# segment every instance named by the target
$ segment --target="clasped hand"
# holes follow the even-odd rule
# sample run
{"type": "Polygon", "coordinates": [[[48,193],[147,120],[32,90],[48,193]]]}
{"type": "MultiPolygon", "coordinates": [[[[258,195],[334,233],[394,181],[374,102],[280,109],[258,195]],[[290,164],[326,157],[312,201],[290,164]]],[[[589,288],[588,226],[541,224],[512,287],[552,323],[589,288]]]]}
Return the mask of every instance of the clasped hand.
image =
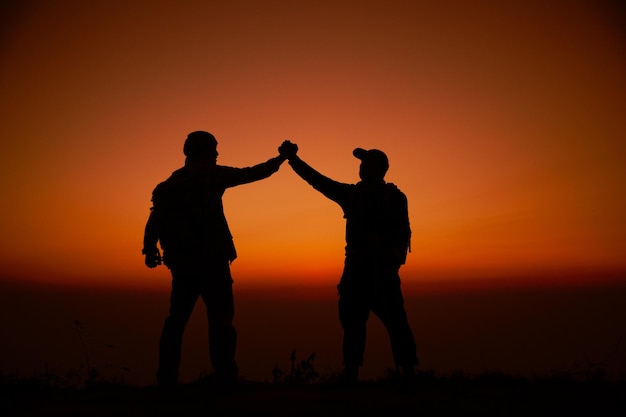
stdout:
{"type": "Polygon", "coordinates": [[[288,159],[296,155],[298,150],[298,146],[288,140],[286,140],[279,146],[278,150],[280,155],[288,159]]]}

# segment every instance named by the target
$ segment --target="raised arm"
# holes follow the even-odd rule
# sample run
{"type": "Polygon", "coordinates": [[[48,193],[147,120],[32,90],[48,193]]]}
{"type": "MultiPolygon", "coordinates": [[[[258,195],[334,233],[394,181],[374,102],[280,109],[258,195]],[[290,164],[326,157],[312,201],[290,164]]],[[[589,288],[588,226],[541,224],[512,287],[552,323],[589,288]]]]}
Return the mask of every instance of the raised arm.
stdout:
{"type": "Polygon", "coordinates": [[[251,167],[239,168],[221,166],[217,168],[220,170],[220,177],[224,182],[224,187],[227,188],[260,180],[270,177],[273,174],[278,171],[282,163],[286,160],[286,156],[279,155],[266,161],[251,167]]]}
{"type": "Polygon", "coordinates": [[[340,204],[347,198],[349,191],[353,185],[341,183],[325,176],[317,171],[297,156],[298,146],[286,140],[279,149],[280,154],[285,156],[288,160],[290,165],[297,174],[315,189],[323,194],[328,198],[340,204]]]}

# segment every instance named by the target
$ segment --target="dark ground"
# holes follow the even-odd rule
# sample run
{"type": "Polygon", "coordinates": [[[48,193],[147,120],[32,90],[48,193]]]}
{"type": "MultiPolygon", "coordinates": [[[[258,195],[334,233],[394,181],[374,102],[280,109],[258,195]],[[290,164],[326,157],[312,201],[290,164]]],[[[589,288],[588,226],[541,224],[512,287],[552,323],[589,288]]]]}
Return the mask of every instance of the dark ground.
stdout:
{"type": "MultiPolygon", "coordinates": [[[[335,300],[310,300],[278,294],[239,291],[238,329],[242,331],[238,354],[245,381],[234,391],[219,391],[207,377],[182,386],[175,392],[161,392],[152,385],[161,321],[167,308],[167,292],[151,293],[0,285],[0,326],[3,336],[0,342],[0,416],[282,416],[397,416],[462,415],[491,416],[562,416],[567,415],[626,416],[626,404],[625,305],[626,286],[588,286],[577,288],[516,288],[487,291],[466,290],[417,292],[406,301],[419,342],[420,370],[437,370],[421,372],[415,391],[403,392],[387,378],[361,384],[357,389],[339,389],[328,382],[330,377],[316,378],[313,384],[290,383],[287,358],[292,349],[301,353],[316,352],[315,367],[324,375],[333,374],[339,359],[341,331],[336,315],[335,300]],[[259,382],[272,375],[274,365],[286,370],[280,384],[259,382]],[[87,369],[102,371],[91,376],[87,369]]],[[[206,329],[202,314],[195,314],[186,333],[184,382],[193,381],[208,363],[206,329]]],[[[380,362],[365,378],[375,378],[393,361],[383,327],[374,319],[368,334],[367,363],[380,362]]]]}
{"type": "Polygon", "coordinates": [[[0,396],[0,414],[6,416],[259,416],[394,416],[413,415],[539,416],[569,415],[626,416],[626,382],[588,381],[575,381],[567,377],[555,377],[532,380],[498,374],[470,377],[461,375],[442,378],[423,373],[414,387],[407,388],[389,380],[364,382],[355,388],[341,388],[332,383],[298,384],[278,384],[243,381],[236,387],[227,390],[219,389],[208,379],[180,386],[174,391],[162,391],[155,387],[135,387],[124,385],[100,385],[80,389],[45,387],[26,381],[4,382],[0,396]]]}

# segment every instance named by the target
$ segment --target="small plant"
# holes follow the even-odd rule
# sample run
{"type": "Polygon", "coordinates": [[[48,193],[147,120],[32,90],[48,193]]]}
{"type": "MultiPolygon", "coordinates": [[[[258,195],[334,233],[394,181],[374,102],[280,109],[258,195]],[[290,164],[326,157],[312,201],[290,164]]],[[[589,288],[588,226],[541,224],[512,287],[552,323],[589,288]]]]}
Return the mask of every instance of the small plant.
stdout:
{"type": "Polygon", "coordinates": [[[79,320],[75,320],[74,323],[76,330],[81,346],[84,357],[86,367],[87,371],[87,382],[91,381],[94,376],[92,373],[92,369],[90,365],[89,352],[88,354],[87,345],[84,338],[85,328],[79,320]]]}
{"type": "Polygon", "coordinates": [[[91,348],[95,347],[104,348],[110,351],[115,349],[115,345],[97,339],[80,320],[76,320],[73,323],[79,340],[84,360],[84,364],[81,364],[78,371],[73,371],[67,375],[67,380],[72,379],[76,381],[76,385],[81,385],[84,387],[99,385],[123,385],[126,383],[125,374],[132,370],[127,367],[118,367],[106,362],[101,368],[95,367],[90,354],[91,348]]]}
{"type": "Polygon", "coordinates": [[[314,367],[315,353],[311,353],[306,360],[301,360],[298,362],[295,348],[290,355],[291,368],[288,374],[278,367],[277,363],[272,371],[273,379],[273,383],[302,384],[307,384],[316,382],[320,376],[314,367]]]}

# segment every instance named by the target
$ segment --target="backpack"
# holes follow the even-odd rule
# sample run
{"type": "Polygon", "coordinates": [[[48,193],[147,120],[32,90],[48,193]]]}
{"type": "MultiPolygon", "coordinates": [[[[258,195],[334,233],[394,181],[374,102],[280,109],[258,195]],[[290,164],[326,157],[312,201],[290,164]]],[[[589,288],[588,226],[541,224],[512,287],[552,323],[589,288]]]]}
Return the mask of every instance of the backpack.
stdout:
{"type": "Polygon", "coordinates": [[[405,195],[393,183],[386,183],[381,186],[362,183],[356,184],[354,192],[346,203],[344,210],[345,217],[348,221],[346,235],[348,245],[347,252],[352,253],[363,253],[367,256],[372,255],[382,255],[404,265],[410,246],[411,231],[408,213],[408,203],[405,195]]]}
{"type": "Polygon", "coordinates": [[[402,264],[406,263],[406,258],[411,249],[411,231],[408,210],[408,202],[406,196],[398,188],[394,183],[387,183],[385,187],[384,196],[386,211],[387,227],[389,227],[391,241],[389,243],[393,249],[394,255],[398,257],[402,264]]]}

